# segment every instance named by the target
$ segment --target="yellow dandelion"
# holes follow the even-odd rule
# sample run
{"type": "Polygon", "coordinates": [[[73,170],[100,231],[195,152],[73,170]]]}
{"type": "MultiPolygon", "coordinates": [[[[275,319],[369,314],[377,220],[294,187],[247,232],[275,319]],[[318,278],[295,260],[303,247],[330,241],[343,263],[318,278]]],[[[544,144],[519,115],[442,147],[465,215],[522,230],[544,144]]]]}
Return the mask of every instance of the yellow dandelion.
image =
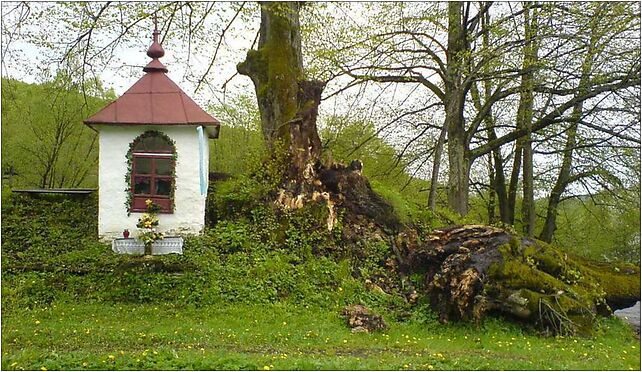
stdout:
{"type": "Polygon", "coordinates": [[[114,360],[115,358],[115,356],[113,355],[108,355],[108,357],[110,360],[114,360]]]}
{"type": "Polygon", "coordinates": [[[36,325],[39,325],[40,323],[39,319],[38,321],[37,319],[35,322],[36,325]]]}
{"type": "Polygon", "coordinates": [[[40,370],[45,371],[47,371],[47,368],[44,366],[43,365],[40,369],[40,370]]]}
{"type": "Polygon", "coordinates": [[[270,370],[270,367],[266,365],[264,367],[263,365],[263,370],[270,370]]]}

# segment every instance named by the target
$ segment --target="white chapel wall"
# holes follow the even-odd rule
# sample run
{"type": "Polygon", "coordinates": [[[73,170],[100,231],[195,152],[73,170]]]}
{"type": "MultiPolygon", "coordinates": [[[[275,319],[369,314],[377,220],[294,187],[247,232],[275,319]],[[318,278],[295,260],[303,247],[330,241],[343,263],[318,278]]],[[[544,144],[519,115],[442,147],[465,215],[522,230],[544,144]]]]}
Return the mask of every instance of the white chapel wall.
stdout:
{"type": "MultiPolygon", "coordinates": [[[[99,206],[98,235],[105,240],[121,237],[124,229],[128,229],[133,237],[137,236],[137,222],[142,213],[132,212],[128,217],[126,205],[127,194],[126,173],[128,172],[126,155],[130,144],[138,136],[148,130],[156,130],[165,134],[175,142],[177,154],[176,169],[175,205],[173,214],[159,213],[159,230],[169,235],[184,233],[197,234],[204,228],[206,195],[201,195],[200,189],[198,133],[195,126],[120,126],[102,125],[96,127],[99,131],[99,206]]],[[[205,157],[205,169],[208,170],[209,150],[206,140],[205,157]]]]}

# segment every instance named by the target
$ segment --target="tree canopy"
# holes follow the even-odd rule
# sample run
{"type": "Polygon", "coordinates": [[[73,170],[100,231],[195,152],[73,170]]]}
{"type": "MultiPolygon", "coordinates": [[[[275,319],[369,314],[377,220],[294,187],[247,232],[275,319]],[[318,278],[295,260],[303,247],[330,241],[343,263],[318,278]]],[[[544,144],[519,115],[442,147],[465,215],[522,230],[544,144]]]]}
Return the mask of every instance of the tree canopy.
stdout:
{"type": "MultiPolygon", "coordinates": [[[[561,203],[572,198],[583,199],[606,193],[615,198],[639,189],[640,127],[640,7],[638,3],[509,2],[353,3],[259,4],[242,2],[224,3],[55,3],[39,4],[7,2],[2,4],[5,72],[17,76],[38,75],[36,70],[62,71],[81,88],[87,86],[78,82],[102,80],[108,86],[137,74],[131,66],[142,62],[143,52],[133,57],[127,52],[147,47],[153,17],[158,19],[171,66],[202,103],[221,108],[234,105],[253,91],[257,95],[263,135],[269,150],[274,130],[314,112],[307,134],[337,125],[336,117],[373,133],[353,145],[362,148],[370,141],[384,140],[393,150],[406,175],[428,182],[424,197],[429,208],[448,207],[463,216],[477,208],[478,200],[482,200],[488,221],[520,226],[526,234],[552,241],[561,203]],[[314,92],[312,96],[267,112],[266,99],[275,84],[291,87],[283,98],[314,92]],[[291,42],[293,54],[279,49],[286,35],[291,42]],[[279,27],[278,20],[291,20],[289,27],[279,27]],[[25,45],[38,51],[35,57],[26,52],[25,45]],[[303,90],[302,82],[314,83],[303,90]]],[[[322,158],[330,141],[311,137],[311,141],[296,142],[294,147],[314,149],[296,169],[322,158]]]]}

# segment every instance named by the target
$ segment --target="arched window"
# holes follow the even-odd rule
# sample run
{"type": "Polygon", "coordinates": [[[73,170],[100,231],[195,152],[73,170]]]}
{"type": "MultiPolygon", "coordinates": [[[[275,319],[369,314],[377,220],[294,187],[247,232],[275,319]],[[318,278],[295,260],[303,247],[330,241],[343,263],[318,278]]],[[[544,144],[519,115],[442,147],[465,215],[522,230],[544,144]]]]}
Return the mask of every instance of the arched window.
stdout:
{"type": "Polygon", "coordinates": [[[173,213],[173,196],[175,168],[175,149],[171,140],[163,134],[155,131],[149,131],[138,137],[131,145],[130,154],[132,163],[131,184],[131,191],[132,195],[130,212],[146,212],[146,199],[151,199],[154,203],[160,206],[162,213],[173,213]]]}

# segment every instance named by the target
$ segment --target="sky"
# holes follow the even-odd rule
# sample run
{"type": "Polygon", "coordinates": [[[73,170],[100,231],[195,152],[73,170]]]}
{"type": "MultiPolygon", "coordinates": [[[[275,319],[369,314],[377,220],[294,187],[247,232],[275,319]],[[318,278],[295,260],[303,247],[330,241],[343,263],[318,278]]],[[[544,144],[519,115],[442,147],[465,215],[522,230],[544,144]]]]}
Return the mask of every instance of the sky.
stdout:
{"type": "MultiPolygon", "coordinates": [[[[38,45],[42,38],[48,38],[53,42],[64,40],[72,40],[76,35],[63,23],[51,27],[44,27],[35,19],[38,7],[55,7],[56,3],[30,3],[31,10],[27,24],[21,27],[21,32],[8,43],[6,33],[3,29],[3,53],[2,76],[15,78],[30,83],[42,82],[43,74],[35,66],[52,74],[57,69],[64,50],[63,46],[51,48],[38,45]]],[[[132,28],[130,39],[114,50],[109,63],[99,63],[95,73],[106,88],[113,88],[117,95],[121,95],[143,75],[142,67],[148,63],[150,58],[146,56],[146,51],[152,41],[153,21],[147,18],[132,28]]],[[[185,62],[187,47],[186,43],[173,35],[164,43],[165,55],[161,60],[169,69],[168,76],[200,104],[212,104],[223,97],[212,97],[213,93],[205,88],[195,93],[196,83],[194,76],[204,72],[204,67],[209,64],[208,56],[213,54],[214,44],[201,45],[189,55],[189,63],[185,62]]],[[[226,36],[219,52],[219,61],[208,76],[218,96],[221,92],[220,88],[224,82],[236,73],[236,64],[242,60],[249,44],[245,33],[232,30],[226,36]]],[[[8,12],[15,7],[15,3],[2,2],[3,27],[14,24],[19,12],[8,12]]],[[[115,38],[115,30],[98,30],[94,36],[93,46],[99,48],[115,38]]],[[[251,92],[251,80],[242,76],[236,76],[229,89],[251,92]]],[[[208,27],[213,28],[217,27],[216,22],[221,20],[214,17],[207,17],[208,27]]],[[[258,27],[258,22],[254,25],[237,22],[239,27],[258,27]]],[[[101,58],[106,58],[106,53],[102,53],[101,58]]],[[[162,26],[164,20],[158,20],[162,26]]]]}

